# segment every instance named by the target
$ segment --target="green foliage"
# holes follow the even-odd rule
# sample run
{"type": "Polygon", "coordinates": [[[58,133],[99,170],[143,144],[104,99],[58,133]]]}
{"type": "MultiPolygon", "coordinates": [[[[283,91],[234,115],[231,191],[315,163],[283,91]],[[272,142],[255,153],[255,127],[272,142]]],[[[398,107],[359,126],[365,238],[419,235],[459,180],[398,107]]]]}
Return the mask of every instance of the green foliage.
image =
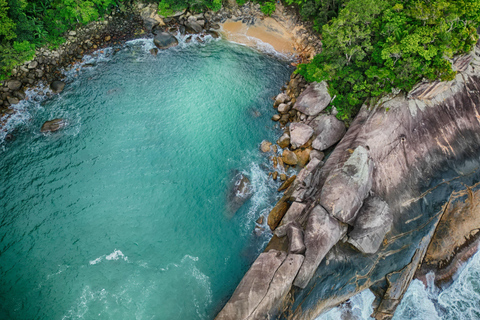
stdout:
{"type": "Polygon", "coordinates": [[[0,45],[0,50],[2,53],[0,56],[0,70],[2,71],[0,79],[6,78],[9,74],[8,74],[19,62],[22,63],[33,58],[35,53],[35,46],[27,41],[19,42],[15,41],[12,46],[11,44],[0,45]]]}
{"type": "Polygon", "coordinates": [[[298,6],[301,15],[305,20],[309,20],[314,22],[314,26],[317,31],[320,31],[322,26],[337,16],[340,9],[348,0],[285,0],[287,4],[292,5],[292,4],[298,6]]]}
{"type": "Polygon", "coordinates": [[[262,3],[260,8],[263,14],[268,15],[266,16],[270,16],[275,12],[276,6],[276,5],[274,1],[268,1],[264,3],[262,3]]]}
{"type": "Polygon", "coordinates": [[[408,0],[396,3],[392,0],[377,1],[373,0],[350,0],[335,19],[323,27],[323,52],[316,56],[310,64],[299,65],[297,72],[305,76],[308,81],[321,81],[326,80],[329,84],[330,93],[337,96],[332,103],[339,110],[338,118],[351,119],[358,111],[362,103],[367,99],[375,99],[395,89],[408,91],[417,83],[423,79],[434,80],[450,80],[456,77],[448,58],[470,51],[477,41],[476,27],[480,24],[480,0],[408,0]]]}

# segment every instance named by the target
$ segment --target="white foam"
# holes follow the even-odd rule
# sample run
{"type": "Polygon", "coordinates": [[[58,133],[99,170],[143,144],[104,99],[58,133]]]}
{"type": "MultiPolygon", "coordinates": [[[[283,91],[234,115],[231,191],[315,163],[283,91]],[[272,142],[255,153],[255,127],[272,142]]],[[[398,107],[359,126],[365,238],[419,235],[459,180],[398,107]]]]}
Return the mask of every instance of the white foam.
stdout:
{"type": "Polygon", "coordinates": [[[345,303],[319,316],[314,320],[328,320],[349,319],[353,320],[374,319],[370,317],[370,316],[373,311],[372,304],[375,298],[374,294],[368,289],[361,292],[354,296],[345,303]]]}
{"type": "Polygon", "coordinates": [[[89,263],[91,265],[95,265],[101,262],[103,259],[111,261],[113,260],[115,261],[121,259],[128,262],[128,257],[123,254],[122,251],[115,249],[113,252],[107,255],[103,255],[93,260],[90,260],[89,263]]]}

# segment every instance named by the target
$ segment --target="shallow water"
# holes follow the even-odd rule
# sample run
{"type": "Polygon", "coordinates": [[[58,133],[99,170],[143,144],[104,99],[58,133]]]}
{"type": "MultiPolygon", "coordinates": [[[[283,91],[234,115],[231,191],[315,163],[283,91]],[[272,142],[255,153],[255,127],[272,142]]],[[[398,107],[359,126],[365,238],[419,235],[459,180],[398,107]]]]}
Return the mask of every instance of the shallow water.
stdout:
{"type": "MultiPolygon", "coordinates": [[[[480,252],[474,255],[470,260],[463,265],[452,284],[442,290],[438,288],[431,282],[426,287],[420,280],[413,280],[408,289],[401,303],[396,310],[393,320],[469,320],[480,319],[480,252]]],[[[374,320],[370,316],[373,311],[371,305],[374,300],[374,295],[369,290],[365,290],[350,299],[350,302],[339,307],[333,309],[318,317],[316,320],[332,320],[339,319],[362,320],[374,320]]]]}
{"type": "Polygon", "coordinates": [[[15,141],[2,144],[0,153],[0,319],[210,319],[232,292],[268,238],[267,234],[257,237],[252,232],[257,218],[269,210],[277,198],[276,187],[268,178],[267,158],[259,153],[258,146],[263,139],[273,140],[281,134],[269,118],[273,113],[271,99],[288,79],[291,71],[287,63],[235,44],[209,39],[206,44],[193,43],[160,52],[157,57],[150,55],[151,42],[146,40],[132,41],[119,51],[108,49],[83,61],[94,65],[69,71],[65,91],[45,101],[31,94],[29,101],[16,107],[23,111],[9,127],[16,127],[15,141]],[[234,170],[244,172],[252,182],[255,194],[231,220],[226,213],[226,193],[234,170]],[[39,132],[43,121],[64,117],[69,123],[65,129],[56,133],[43,134],[39,132]]]}

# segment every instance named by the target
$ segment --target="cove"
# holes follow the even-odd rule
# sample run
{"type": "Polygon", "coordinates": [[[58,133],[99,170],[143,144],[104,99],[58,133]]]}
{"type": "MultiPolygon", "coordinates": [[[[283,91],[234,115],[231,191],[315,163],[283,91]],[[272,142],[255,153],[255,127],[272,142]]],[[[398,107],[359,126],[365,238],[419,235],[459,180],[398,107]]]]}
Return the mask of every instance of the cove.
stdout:
{"type": "Polygon", "coordinates": [[[16,133],[16,140],[4,145],[0,155],[0,298],[0,319],[211,319],[233,291],[253,260],[268,240],[268,235],[256,236],[252,233],[257,218],[268,213],[277,197],[276,185],[268,180],[268,164],[257,148],[263,139],[274,140],[281,132],[271,121],[271,98],[287,80],[292,70],[287,63],[232,43],[209,39],[204,45],[194,42],[161,52],[155,57],[147,51],[154,46],[149,39],[132,41],[118,51],[111,48],[83,61],[92,65],[67,72],[67,86],[62,93],[44,101],[33,95],[25,103],[25,111],[16,133]],[[227,191],[235,171],[243,172],[251,181],[255,193],[231,219],[226,212],[227,191]],[[54,118],[65,118],[69,125],[60,132],[42,134],[39,129],[43,123],[54,118]]]}

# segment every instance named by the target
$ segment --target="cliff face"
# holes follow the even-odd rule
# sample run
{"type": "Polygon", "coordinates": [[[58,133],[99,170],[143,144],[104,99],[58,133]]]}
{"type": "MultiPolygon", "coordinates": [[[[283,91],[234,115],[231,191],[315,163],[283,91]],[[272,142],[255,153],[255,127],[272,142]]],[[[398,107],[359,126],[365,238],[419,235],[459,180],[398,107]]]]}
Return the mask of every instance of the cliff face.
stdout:
{"type": "MultiPolygon", "coordinates": [[[[287,262],[287,256],[301,254],[306,258],[284,279],[290,283],[290,291],[271,282],[260,295],[264,298],[274,296],[271,308],[259,316],[256,302],[249,299],[249,292],[255,291],[254,278],[241,280],[254,285],[239,287],[232,298],[236,305],[228,303],[217,319],[259,319],[281,317],[292,319],[312,319],[327,309],[337,305],[363,289],[370,288],[378,297],[374,314],[377,319],[390,319],[418,268],[426,255],[425,264],[436,270],[452,263],[454,254],[468,245],[465,239],[474,237],[478,230],[478,206],[474,200],[480,189],[480,106],[480,46],[477,45],[476,52],[456,60],[454,66],[459,72],[454,81],[421,84],[408,94],[398,93],[384,98],[373,106],[364,106],[346,134],[323,166],[311,162],[299,175],[281,201],[293,202],[276,231],[274,237],[263,255],[285,256],[279,265],[287,262]],[[305,252],[291,252],[292,245],[298,242],[305,242],[305,252]],[[236,312],[247,305],[254,311],[243,312],[240,318],[236,312]],[[450,251],[445,255],[440,254],[444,245],[450,251]],[[447,240],[449,236],[454,236],[454,241],[447,240]]],[[[267,267],[273,280],[278,275],[267,267]]]]}

